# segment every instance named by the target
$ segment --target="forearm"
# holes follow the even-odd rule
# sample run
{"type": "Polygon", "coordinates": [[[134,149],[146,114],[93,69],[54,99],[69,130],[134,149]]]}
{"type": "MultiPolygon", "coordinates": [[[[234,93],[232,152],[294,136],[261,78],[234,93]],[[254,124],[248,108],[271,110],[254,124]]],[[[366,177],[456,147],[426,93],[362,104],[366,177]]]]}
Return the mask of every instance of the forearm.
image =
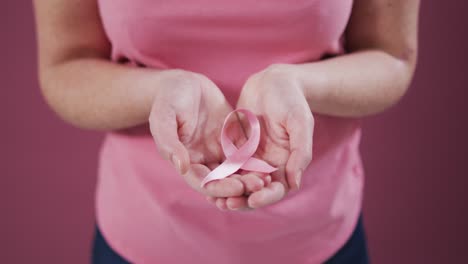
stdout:
{"type": "Polygon", "coordinates": [[[404,95],[412,78],[414,66],[408,61],[400,59],[378,50],[369,50],[356,52],[317,62],[304,64],[295,66],[295,75],[303,90],[312,112],[343,117],[360,117],[381,112],[394,104],[404,95]]]}
{"type": "Polygon", "coordinates": [[[417,32],[419,0],[354,0],[351,17],[346,29],[346,48],[350,53],[321,61],[298,66],[297,77],[303,88],[306,97],[312,111],[330,115],[348,117],[359,117],[373,114],[383,111],[397,102],[405,93],[411,81],[417,60],[417,32]]]}
{"type": "Polygon", "coordinates": [[[42,69],[40,73],[41,86],[44,97],[52,109],[64,120],[80,128],[99,130],[115,130],[134,126],[146,122],[148,118],[153,98],[158,89],[155,80],[160,71],[144,68],[137,68],[120,65],[100,58],[77,58],[42,69]]]}

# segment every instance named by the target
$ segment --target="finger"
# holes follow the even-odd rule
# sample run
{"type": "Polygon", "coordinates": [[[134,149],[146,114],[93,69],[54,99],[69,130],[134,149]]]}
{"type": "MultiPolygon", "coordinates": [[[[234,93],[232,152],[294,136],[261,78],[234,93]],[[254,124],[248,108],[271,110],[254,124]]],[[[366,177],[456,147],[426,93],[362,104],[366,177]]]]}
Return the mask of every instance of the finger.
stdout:
{"type": "Polygon", "coordinates": [[[220,180],[216,180],[209,182],[202,188],[205,194],[216,197],[229,197],[238,196],[242,195],[245,191],[244,185],[239,179],[235,178],[228,177],[220,180]]]}
{"type": "Polygon", "coordinates": [[[216,202],[217,198],[209,196],[206,196],[206,200],[210,203],[216,205],[216,202]]]}
{"type": "Polygon", "coordinates": [[[302,175],[304,171],[310,163],[312,159],[312,146],[314,123],[312,115],[309,109],[301,110],[303,108],[296,108],[297,110],[290,111],[286,125],[286,129],[289,136],[290,148],[290,154],[286,166],[286,176],[290,188],[294,190],[299,188],[301,181],[302,175]]]}
{"type": "Polygon", "coordinates": [[[234,174],[228,177],[230,178],[239,179],[239,181],[242,177],[242,175],[238,174],[234,174]]]}
{"type": "Polygon", "coordinates": [[[217,180],[207,183],[203,188],[200,186],[203,178],[210,173],[210,169],[202,164],[192,164],[189,169],[187,173],[183,175],[186,182],[194,189],[205,195],[215,197],[222,197],[239,196],[244,193],[244,185],[238,178],[234,177],[230,177],[219,180],[217,180]]]}
{"type": "Polygon", "coordinates": [[[248,206],[248,197],[244,196],[240,196],[236,197],[231,197],[227,198],[226,202],[228,209],[233,210],[251,210],[253,209],[248,206]]]}
{"type": "Polygon", "coordinates": [[[244,185],[245,187],[245,192],[249,193],[258,191],[264,187],[265,183],[262,176],[255,173],[249,173],[242,175],[240,179],[244,185]]]}
{"type": "Polygon", "coordinates": [[[191,164],[186,174],[182,175],[182,176],[189,186],[193,188],[195,190],[199,192],[208,196],[210,195],[202,188],[200,186],[202,179],[202,178],[210,172],[209,168],[201,164],[191,164]]]}
{"type": "Polygon", "coordinates": [[[259,191],[254,193],[249,196],[248,203],[249,207],[254,208],[258,208],[266,206],[274,203],[282,199],[285,195],[285,189],[284,185],[278,182],[272,182],[270,185],[264,188],[259,191]]]}
{"type": "Polygon", "coordinates": [[[281,166],[278,166],[276,171],[272,173],[271,174],[272,182],[278,182],[282,184],[285,188],[287,192],[289,189],[289,185],[286,178],[285,166],[283,165],[279,165],[281,166]]]}
{"type": "Polygon", "coordinates": [[[272,181],[272,177],[270,175],[266,175],[268,176],[264,177],[264,186],[268,186],[272,181]]]}
{"type": "Polygon", "coordinates": [[[218,208],[219,209],[223,211],[228,210],[228,208],[226,204],[226,198],[218,198],[216,201],[216,205],[218,208]]]}
{"type": "Polygon", "coordinates": [[[170,160],[180,174],[184,174],[188,171],[190,164],[190,159],[188,151],[179,139],[178,132],[178,127],[176,114],[170,107],[155,107],[150,114],[150,129],[159,153],[166,159],[170,160]]]}
{"type": "Polygon", "coordinates": [[[205,165],[212,171],[213,170],[221,164],[218,163],[210,163],[205,165]]]}

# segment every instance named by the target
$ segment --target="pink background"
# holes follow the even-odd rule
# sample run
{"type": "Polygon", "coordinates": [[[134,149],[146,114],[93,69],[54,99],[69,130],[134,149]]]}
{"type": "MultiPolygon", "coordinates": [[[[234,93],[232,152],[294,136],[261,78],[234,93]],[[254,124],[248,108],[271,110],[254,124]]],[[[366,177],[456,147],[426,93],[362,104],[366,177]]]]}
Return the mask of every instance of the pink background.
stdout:
{"type": "MultiPolygon", "coordinates": [[[[421,12],[420,35],[420,59],[414,82],[408,94],[398,106],[383,114],[366,120],[362,149],[367,175],[367,181],[364,211],[371,254],[374,263],[459,263],[468,258],[468,206],[464,191],[468,184],[468,117],[464,101],[468,99],[468,68],[467,1],[424,1],[421,12]]],[[[2,94],[0,117],[1,123],[0,138],[1,204],[0,233],[0,263],[87,263],[94,222],[93,201],[97,153],[102,134],[78,130],[60,121],[46,106],[39,93],[36,74],[36,56],[33,15],[30,1],[1,1],[2,16],[0,48],[4,62],[1,66],[2,94]]]]}

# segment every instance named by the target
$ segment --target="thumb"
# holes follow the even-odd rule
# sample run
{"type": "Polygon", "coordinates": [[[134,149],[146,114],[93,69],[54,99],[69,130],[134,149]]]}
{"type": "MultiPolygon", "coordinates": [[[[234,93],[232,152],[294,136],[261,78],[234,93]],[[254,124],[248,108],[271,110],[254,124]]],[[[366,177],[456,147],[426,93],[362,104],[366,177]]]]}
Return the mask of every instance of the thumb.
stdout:
{"type": "Polygon", "coordinates": [[[178,142],[172,146],[169,145],[168,148],[169,148],[173,149],[172,154],[169,154],[170,160],[178,172],[178,173],[182,175],[186,174],[189,169],[190,165],[190,160],[189,155],[187,150],[183,145],[182,143],[178,142]]]}
{"type": "Polygon", "coordinates": [[[168,107],[153,107],[149,120],[151,133],[155,142],[157,148],[162,157],[170,161],[176,169],[181,175],[185,174],[188,170],[190,166],[190,159],[188,151],[180,140],[178,133],[178,127],[176,114],[174,110],[168,107]]]}
{"type": "Polygon", "coordinates": [[[304,171],[310,163],[312,159],[312,146],[314,122],[312,115],[309,109],[305,110],[298,110],[290,112],[286,125],[286,129],[289,136],[290,154],[286,166],[286,175],[288,183],[291,189],[298,189],[302,179],[302,175],[304,171]]]}

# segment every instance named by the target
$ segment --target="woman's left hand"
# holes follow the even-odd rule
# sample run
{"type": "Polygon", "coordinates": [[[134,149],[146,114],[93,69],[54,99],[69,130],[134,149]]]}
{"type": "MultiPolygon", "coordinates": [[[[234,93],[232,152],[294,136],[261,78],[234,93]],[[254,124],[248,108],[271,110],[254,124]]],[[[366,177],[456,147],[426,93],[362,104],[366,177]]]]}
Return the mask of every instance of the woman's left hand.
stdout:
{"type": "MultiPolygon", "coordinates": [[[[257,115],[261,124],[261,136],[260,143],[255,156],[278,168],[279,169],[271,174],[271,183],[247,196],[211,199],[220,208],[238,209],[257,208],[272,204],[282,199],[289,190],[299,189],[302,174],[309,164],[312,158],[312,140],[314,124],[314,120],[300,84],[294,77],[294,65],[272,65],[266,69],[251,76],[244,85],[237,106],[251,111],[257,115]]],[[[244,128],[248,129],[247,123],[241,118],[244,128]]],[[[249,173],[255,175],[257,173],[249,173]]]]}

